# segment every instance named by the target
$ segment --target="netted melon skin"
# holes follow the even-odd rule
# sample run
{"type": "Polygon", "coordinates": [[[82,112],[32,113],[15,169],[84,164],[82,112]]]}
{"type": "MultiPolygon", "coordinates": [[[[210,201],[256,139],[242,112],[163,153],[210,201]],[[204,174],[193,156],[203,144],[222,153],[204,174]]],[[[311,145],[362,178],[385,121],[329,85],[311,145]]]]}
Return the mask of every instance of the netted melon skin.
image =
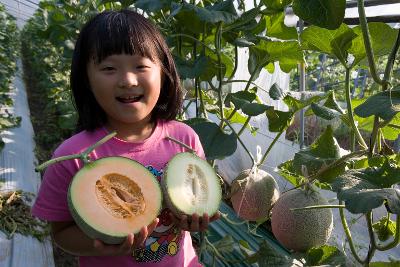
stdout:
{"type": "Polygon", "coordinates": [[[255,221],[269,217],[269,213],[273,205],[279,197],[279,188],[274,178],[268,173],[258,168],[255,174],[250,168],[241,172],[232,183],[231,192],[232,192],[231,199],[232,205],[235,211],[240,218],[251,221],[255,221]]]}
{"type": "Polygon", "coordinates": [[[272,215],[271,219],[272,231],[277,240],[287,248],[299,252],[305,252],[310,248],[316,246],[321,246],[327,242],[333,230],[333,215],[331,209],[327,208],[320,209],[300,210],[293,211],[289,209],[308,207],[306,206],[326,205],[329,203],[317,192],[306,191],[301,189],[295,189],[282,194],[282,195],[275,204],[272,210],[272,215]]]}
{"type": "MultiPolygon", "coordinates": [[[[165,202],[166,207],[168,207],[174,215],[178,217],[182,217],[184,215],[191,217],[192,215],[182,210],[174,204],[173,200],[172,199],[171,193],[168,188],[167,181],[169,175],[174,175],[174,174],[170,172],[170,161],[167,165],[164,171],[163,176],[161,180],[161,188],[163,192],[163,198],[165,202]]],[[[216,193],[217,195],[217,201],[216,205],[214,205],[215,208],[209,210],[208,215],[210,217],[217,213],[219,209],[220,204],[222,200],[222,188],[219,186],[216,193]]],[[[198,160],[205,161],[196,155],[192,153],[186,152],[181,152],[183,153],[178,153],[174,158],[183,156],[192,157],[198,160]]],[[[200,216],[202,216],[201,212],[194,212],[196,213],[200,216]]],[[[215,175],[214,179],[218,179],[216,175],[215,175]]],[[[219,180],[217,183],[219,184],[219,180]]],[[[212,168],[211,165],[210,168],[212,168]]]]}

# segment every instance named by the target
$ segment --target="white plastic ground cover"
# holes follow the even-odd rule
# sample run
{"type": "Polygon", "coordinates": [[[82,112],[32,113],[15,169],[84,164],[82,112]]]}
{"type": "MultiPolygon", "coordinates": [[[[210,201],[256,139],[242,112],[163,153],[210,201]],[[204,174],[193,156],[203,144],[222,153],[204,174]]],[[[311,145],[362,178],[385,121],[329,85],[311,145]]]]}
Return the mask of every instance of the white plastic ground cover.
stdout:
{"type": "MultiPolygon", "coordinates": [[[[14,90],[10,93],[14,102],[14,108],[8,110],[13,114],[22,117],[21,126],[2,132],[1,136],[6,144],[4,148],[0,153],[0,177],[3,181],[0,186],[0,190],[17,190],[17,189],[36,194],[40,184],[40,175],[34,171],[34,164],[36,160],[34,153],[33,129],[30,120],[30,116],[25,87],[21,78],[22,69],[20,61],[18,65],[19,70],[14,81],[14,90]]],[[[12,239],[8,240],[5,235],[0,230],[0,267],[53,267],[54,263],[52,247],[50,239],[44,242],[40,242],[36,239],[32,237],[23,236],[19,234],[15,234],[12,239]]]]}

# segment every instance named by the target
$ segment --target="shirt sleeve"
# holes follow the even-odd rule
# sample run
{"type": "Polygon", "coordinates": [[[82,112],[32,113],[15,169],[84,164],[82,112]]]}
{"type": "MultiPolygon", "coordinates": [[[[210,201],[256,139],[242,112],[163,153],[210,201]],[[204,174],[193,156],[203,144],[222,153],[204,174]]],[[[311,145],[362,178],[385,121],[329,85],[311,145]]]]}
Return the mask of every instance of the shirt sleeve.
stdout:
{"type": "Polygon", "coordinates": [[[69,210],[67,198],[69,185],[72,178],[79,168],[76,166],[77,160],[68,160],[51,165],[46,169],[36,200],[31,211],[32,215],[44,220],[51,221],[69,221],[73,220],[69,210]]]}

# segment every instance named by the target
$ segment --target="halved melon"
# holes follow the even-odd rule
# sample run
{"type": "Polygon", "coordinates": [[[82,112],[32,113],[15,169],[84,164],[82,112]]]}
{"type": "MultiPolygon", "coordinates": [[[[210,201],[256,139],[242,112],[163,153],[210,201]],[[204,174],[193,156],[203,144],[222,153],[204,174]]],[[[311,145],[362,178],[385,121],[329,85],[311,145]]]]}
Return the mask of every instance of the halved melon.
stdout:
{"type": "Polygon", "coordinates": [[[129,233],[138,233],[142,227],[150,224],[158,215],[161,209],[162,203],[162,192],[159,184],[155,177],[141,164],[133,160],[122,157],[107,157],[99,159],[88,164],[78,171],[72,180],[68,193],[68,204],[73,217],[79,227],[89,236],[94,239],[99,239],[108,244],[118,244],[124,241],[129,233]]]}
{"type": "Polygon", "coordinates": [[[192,153],[185,152],[176,154],[168,163],[162,181],[162,187],[167,205],[173,213],[179,216],[184,214],[189,215],[196,213],[201,217],[206,212],[210,217],[218,211],[221,200],[222,193],[220,181],[212,167],[204,160],[192,153]]]}

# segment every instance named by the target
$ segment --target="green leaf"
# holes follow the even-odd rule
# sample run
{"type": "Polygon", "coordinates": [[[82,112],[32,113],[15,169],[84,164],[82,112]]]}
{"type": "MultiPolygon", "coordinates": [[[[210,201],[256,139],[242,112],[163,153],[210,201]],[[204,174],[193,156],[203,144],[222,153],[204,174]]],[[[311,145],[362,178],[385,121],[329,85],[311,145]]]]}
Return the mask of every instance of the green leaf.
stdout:
{"type": "Polygon", "coordinates": [[[284,10],[285,7],[292,3],[293,0],[262,0],[262,1],[267,8],[269,9],[276,10],[280,10],[278,11],[284,10]]]}
{"type": "Polygon", "coordinates": [[[296,112],[314,103],[318,102],[322,100],[328,96],[327,94],[315,95],[307,99],[298,100],[289,93],[291,92],[287,92],[287,93],[283,99],[284,102],[289,108],[292,112],[296,112]]]}
{"type": "Polygon", "coordinates": [[[292,122],[294,117],[294,113],[292,112],[286,112],[272,109],[268,109],[266,112],[268,119],[268,127],[270,132],[280,132],[287,128],[292,122]]]}
{"type": "Polygon", "coordinates": [[[311,108],[314,114],[319,117],[327,120],[331,120],[335,118],[340,117],[341,113],[333,109],[331,109],[327,107],[318,105],[319,104],[312,103],[311,106],[311,108]]]}
{"type": "Polygon", "coordinates": [[[255,116],[259,115],[263,113],[267,110],[272,108],[272,107],[265,105],[257,103],[250,103],[257,98],[256,93],[252,93],[244,91],[239,91],[241,92],[231,93],[227,95],[227,100],[233,103],[237,109],[241,109],[243,113],[249,116],[255,116]]]}
{"type": "MultiPolygon", "coordinates": [[[[335,161],[341,157],[341,149],[337,141],[334,137],[332,128],[329,124],[327,128],[318,139],[306,149],[304,149],[296,153],[293,160],[293,167],[297,174],[304,175],[312,175],[317,173],[321,168],[330,164],[335,161]],[[305,166],[307,170],[307,174],[303,174],[302,166],[305,166]]],[[[329,170],[324,171],[323,177],[317,177],[319,181],[325,182],[329,182],[335,178],[339,175],[344,172],[346,164],[347,163],[343,163],[337,166],[336,166],[329,170]]]]}
{"type": "Polygon", "coordinates": [[[179,73],[181,78],[184,79],[192,79],[198,77],[202,75],[205,75],[206,77],[211,79],[214,75],[216,70],[212,69],[211,64],[207,58],[208,57],[202,56],[198,58],[194,61],[195,62],[191,61],[185,60],[179,57],[175,56],[174,59],[179,73]]]}
{"type": "Polygon", "coordinates": [[[384,216],[377,222],[372,225],[380,241],[385,241],[389,239],[391,237],[395,235],[396,229],[396,223],[386,216],[384,216]]]}
{"type": "Polygon", "coordinates": [[[283,163],[278,166],[279,174],[283,177],[295,187],[301,185],[303,178],[301,175],[298,175],[293,167],[293,160],[290,160],[283,163]]]}
{"type": "Polygon", "coordinates": [[[400,183],[400,168],[395,164],[388,161],[383,166],[356,170],[348,170],[337,178],[332,184],[332,190],[336,192],[339,200],[345,201],[346,208],[353,213],[366,213],[385,204],[386,204],[391,213],[400,214],[400,190],[396,188],[391,188],[395,184],[400,183]]]}
{"type": "MultiPolygon", "coordinates": [[[[221,239],[216,242],[213,243],[213,246],[218,249],[218,252],[223,253],[233,253],[234,249],[235,242],[231,235],[226,235],[221,239]]],[[[213,249],[210,250],[213,251],[213,249]]]]}
{"type": "Polygon", "coordinates": [[[307,265],[312,266],[326,265],[333,266],[343,266],[346,262],[346,256],[337,248],[333,246],[325,245],[318,247],[314,247],[308,250],[305,258],[307,265]]]}
{"type": "Polygon", "coordinates": [[[294,13],[299,17],[305,21],[323,28],[330,29],[335,29],[340,26],[344,19],[346,4],[346,0],[323,0],[325,1],[317,0],[294,0],[292,5],[294,13]]]}
{"type": "Polygon", "coordinates": [[[139,1],[135,1],[135,7],[138,8],[139,8],[149,13],[152,12],[157,12],[165,8],[170,7],[172,0],[137,0],[139,1]]]}
{"type": "Polygon", "coordinates": [[[279,39],[286,40],[291,40],[299,38],[297,32],[296,28],[292,27],[288,27],[284,24],[284,20],[285,16],[284,12],[279,12],[281,13],[273,14],[275,15],[266,16],[266,24],[267,30],[266,35],[271,37],[275,37],[279,39]]]}
{"type": "MultiPolygon", "coordinates": [[[[397,36],[399,30],[394,29],[385,23],[379,22],[369,22],[368,25],[372,47],[374,52],[375,56],[380,56],[384,55],[389,54],[396,40],[397,36]]],[[[348,52],[352,54],[355,58],[354,65],[359,63],[366,58],[366,53],[363,38],[361,27],[359,26],[353,28],[353,30],[358,36],[352,41],[352,45],[348,52]]],[[[368,62],[363,62],[365,66],[368,66],[368,62]]]]}
{"type": "Polygon", "coordinates": [[[277,100],[282,99],[286,94],[275,82],[271,87],[269,91],[269,96],[272,98],[270,99],[277,100]]]}
{"type": "Polygon", "coordinates": [[[358,106],[354,109],[355,114],[363,118],[365,118],[373,115],[378,116],[384,120],[390,120],[394,118],[396,114],[400,112],[400,86],[390,91],[386,91],[378,93],[370,97],[362,104],[358,106]]]}
{"type": "Polygon", "coordinates": [[[325,107],[338,111],[341,114],[345,114],[345,112],[340,106],[336,100],[334,91],[332,91],[328,96],[328,97],[324,104],[324,108],[325,107]]]}
{"type": "Polygon", "coordinates": [[[335,37],[331,42],[331,45],[333,53],[339,60],[344,66],[349,66],[355,62],[351,61],[353,62],[348,62],[348,54],[347,50],[351,47],[352,43],[352,40],[356,38],[357,36],[352,30],[348,30],[335,37]]]}
{"type": "Polygon", "coordinates": [[[303,49],[308,50],[317,51],[331,55],[336,57],[340,60],[343,65],[347,65],[348,51],[346,51],[350,49],[352,42],[357,36],[346,24],[342,24],[340,27],[334,30],[330,30],[322,28],[315,26],[311,26],[305,29],[301,35],[301,45],[303,49]]]}
{"type": "Polygon", "coordinates": [[[298,63],[303,61],[303,53],[297,41],[286,41],[282,42],[278,41],[274,41],[260,40],[259,44],[255,46],[250,47],[249,64],[249,71],[251,74],[257,65],[263,67],[270,63],[279,62],[280,67],[283,71],[287,73],[291,70],[296,68],[298,63]]]}
{"type": "Polygon", "coordinates": [[[283,255],[284,254],[278,252],[265,241],[262,241],[262,242],[258,251],[254,254],[246,258],[246,262],[252,264],[257,262],[259,267],[270,267],[293,266],[293,264],[295,260],[289,256],[283,255]]]}
{"type": "Polygon", "coordinates": [[[235,133],[227,134],[222,131],[217,124],[203,119],[199,119],[191,119],[184,122],[193,128],[199,136],[199,137],[204,149],[207,160],[221,159],[228,156],[232,155],[236,151],[237,145],[237,139],[235,133]]]}

